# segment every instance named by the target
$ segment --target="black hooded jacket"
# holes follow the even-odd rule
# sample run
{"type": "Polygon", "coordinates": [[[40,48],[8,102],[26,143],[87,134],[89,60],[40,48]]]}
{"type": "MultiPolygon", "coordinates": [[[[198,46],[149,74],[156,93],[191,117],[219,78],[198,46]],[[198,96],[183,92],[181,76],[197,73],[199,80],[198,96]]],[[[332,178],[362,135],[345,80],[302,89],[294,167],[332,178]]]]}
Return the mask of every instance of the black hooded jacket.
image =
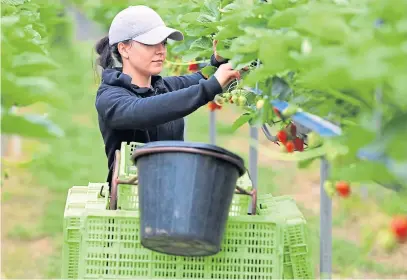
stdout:
{"type": "MultiPolygon", "coordinates": [[[[122,142],[139,142],[143,143],[166,140],[183,140],[184,130],[184,117],[190,114],[213,99],[218,94],[222,93],[222,87],[214,76],[206,80],[200,72],[188,75],[168,77],[152,76],[151,88],[141,88],[131,83],[131,77],[121,72],[119,68],[105,69],[102,74],[102,82],[98,90],[95,104],[98,114],[99,127],[105,144],[105,150],[108,160],[109,173],[106,181],[111,184],[115,151],[120,149],[122,142]]],[[[218,67],[221,63],[217,62],[212,55],[211,65],[218,67]]]]}

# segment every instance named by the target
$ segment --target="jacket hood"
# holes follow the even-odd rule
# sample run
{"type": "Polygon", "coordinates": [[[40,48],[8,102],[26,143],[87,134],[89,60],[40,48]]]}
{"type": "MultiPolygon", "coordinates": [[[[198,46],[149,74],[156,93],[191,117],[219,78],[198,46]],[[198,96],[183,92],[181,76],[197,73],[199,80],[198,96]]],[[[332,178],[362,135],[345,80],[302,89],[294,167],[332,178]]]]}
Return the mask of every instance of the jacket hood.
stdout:
{"type": "Polygon", "coordinates": [[[151,90],[157,90],[161,91],[165,88],[163,80],[161,76],[157,75],[152,76],[151,84],[151,88],[143,88],[131,83],[132,78],[128,75],[122,72],[122,68],[112,68],[103,70],[102,75],[102,84],[110,86],[116,86],[125,88],[136,93],[137,94],[141,94],[149,92],[151,90]]]}

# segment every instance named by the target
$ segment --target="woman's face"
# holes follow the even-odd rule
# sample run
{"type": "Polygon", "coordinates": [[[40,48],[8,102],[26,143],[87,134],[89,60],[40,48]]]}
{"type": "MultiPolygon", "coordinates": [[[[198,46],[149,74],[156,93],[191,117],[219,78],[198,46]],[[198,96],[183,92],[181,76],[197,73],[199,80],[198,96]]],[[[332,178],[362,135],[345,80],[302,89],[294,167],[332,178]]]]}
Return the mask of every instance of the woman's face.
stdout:
{"type": "Polygon", "coordinates": [[[167,44],[166,40],[161,43],[156,45],[146,45],[135,41],[131,41],[127,46],[125,46],[126,51],[126,55],[128,55],[128,59],[122,59],[127,61],[128,64],[138,72],[143,75],[149,76],[154,75],[158,75],[162,71],[164,62],[166,58],[167,53],[166,44],[167,44]]]}

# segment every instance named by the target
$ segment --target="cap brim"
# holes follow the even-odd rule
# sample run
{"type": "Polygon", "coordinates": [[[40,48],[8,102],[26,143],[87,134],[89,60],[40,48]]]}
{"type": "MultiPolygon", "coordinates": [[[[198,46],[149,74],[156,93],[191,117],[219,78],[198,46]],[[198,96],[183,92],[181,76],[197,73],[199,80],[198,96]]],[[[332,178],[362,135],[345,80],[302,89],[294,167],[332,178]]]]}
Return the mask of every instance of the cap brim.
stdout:
{"type": "Polygon", "coordinates": [[[162,42],[166,39],[168,38],[177,41],[182,41],[184,38],[183,34],[179,31],[175,29],[164,26],[159,26],[143,34],[133,38],[133,40],[147,45],[154,45],[158,44],[162,42]]]}

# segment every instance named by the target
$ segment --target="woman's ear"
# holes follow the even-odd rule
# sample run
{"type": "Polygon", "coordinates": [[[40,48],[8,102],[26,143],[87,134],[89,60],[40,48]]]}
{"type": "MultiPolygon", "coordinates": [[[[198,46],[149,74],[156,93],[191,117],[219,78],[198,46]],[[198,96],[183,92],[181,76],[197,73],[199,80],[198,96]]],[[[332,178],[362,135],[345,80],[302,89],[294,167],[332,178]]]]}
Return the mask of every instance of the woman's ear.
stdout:
{"type": "Polygon", "coordinates": [[[129,58],[128,49],[128,45],[123,43],[124,42],[120,42],[118,45],[118,50],[120,54],[122,57],[123,58],[127,59],[129,58]]]}

